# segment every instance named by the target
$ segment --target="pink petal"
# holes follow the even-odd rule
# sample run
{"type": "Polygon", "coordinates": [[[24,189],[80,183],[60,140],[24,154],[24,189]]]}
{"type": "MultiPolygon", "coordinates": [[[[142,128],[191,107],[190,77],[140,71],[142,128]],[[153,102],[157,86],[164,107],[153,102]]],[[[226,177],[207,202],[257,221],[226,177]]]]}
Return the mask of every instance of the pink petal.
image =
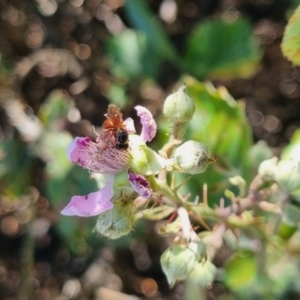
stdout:
{"type": "Polygon", "coordinates": [[[127,118],[124,122],[125,125],[128,132],[133,133],[135,133],[136,132],[133,119],[131,118],[127,118]]]}
{"type": "Polygon", "coordinates": [[[151,141],[154,137],[156,135],[157,127],[156,123],[150,111],[144,107],[142,106],[136,106],[135,108],[137,112],[137,114],[140,118],[142,126],[141,138],[142,138],[144,142],[149,141],[151,141]]]}
{"type": "Polygon", "coordinates": [[[92,143],[91,139],[88,137],[76,137],[69,146],[67,150],[67,155],[71,162],[79,165],[83,167],[87,167],[88,165],[89,157],[90,157],[86,150],[89,146],[90,143],[92,143]]]}
{"type": "Polygon", "coordinates": [[[115,142],[106,134],[99,134],[95,143],[88,137],[76,137],[73,141],[69,146],[67,152],[68,157],[72,162],[77,164],[95,173],[111,174],[115,174],[127,169],[131,158],[128,151],[119,151],[116,147],[115,142]]]}
{"type": "Polygon", "coordinates": [[[113,205],[110,200],[113,196],[113,186],[114,176],[110,176],[104,187],[100,190],[96,192],[91,193],[85,196],[73,196],[70,202],[60,213],[67,216],[73,216],[73,215],[82,217],[86,217],[98,215],[106,211],[112,209],[113,205]]]}
{"type": "Polygon", "coordinates": [[[140,196],[144,198],[148,198],[151,196],[151,192],[149,188],[149,183],[143,176],[135,174],[134,172],[129,172],[128,175],[128,179],[132,187],[140,196]]]}

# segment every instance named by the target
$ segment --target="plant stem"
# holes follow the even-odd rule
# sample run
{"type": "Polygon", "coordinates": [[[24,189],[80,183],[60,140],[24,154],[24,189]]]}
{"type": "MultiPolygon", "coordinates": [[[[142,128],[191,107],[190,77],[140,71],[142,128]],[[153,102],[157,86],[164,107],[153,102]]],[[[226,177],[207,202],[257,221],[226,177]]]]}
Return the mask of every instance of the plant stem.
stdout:
{"type": "Polygon", "coordinates": [[[21,250],[20,271],[21,275],[21,279],[18,300],[32,300],[33,298],[32,279],[33,275],[34,259],[34,255],[35,243],[33,235],[31,229],[33,222],[35,218],[35,202],[38,197],[38,193],[36,190],[32,190],[30,194],[30,201],[29,208],[32,214],[30,219],[26,226],[26,230],[24,235],[22,248],[21,250]]]}

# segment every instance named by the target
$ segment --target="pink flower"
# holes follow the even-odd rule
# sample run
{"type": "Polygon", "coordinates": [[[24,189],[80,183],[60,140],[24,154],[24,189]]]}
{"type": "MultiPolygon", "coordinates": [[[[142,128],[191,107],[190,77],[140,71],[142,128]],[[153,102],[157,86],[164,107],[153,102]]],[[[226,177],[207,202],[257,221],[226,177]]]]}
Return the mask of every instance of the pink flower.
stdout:
{"type": "Polygon", "coordinates": [[[128,163],[130,159],[130,155],[128,151],[121,151],[116,148],[115,144],[111,140],[107,139],[107,135],[102,134],[97,136],[97,141],[93,142],[89,137],[76,137],[69,146],[67,152],[68,157],[72,163],[75,163],[86,169],[90,170],[91,172],[107,174],[115,174],[119,172],[128,168],[128,163]]]}
{"type": "MultiPolygon", "coordinates": [[[[129,148],[120,150],[116,148],[116,142],[114,137],[106,133],[98,134],[96,142],[94,142],[88,137],[76,137],[69,146],[67,152],[68,157],[72,163],[76,163],[82,167],[87,169],[94,173],[99,173],[109,175],[106,183],[104,187],[98,191],[84,196],[73,196],[69,204],[63,209],[61,213],[68,216],[73,215],[85,217],[98,215],[112,208],[113,189],[114,179],[115,175],[121,172],[129,169],[132,158],[131,156],[132,150],[135,145],[129,141],[129,148]]],[[[152,140],[156,133],[156,124],[150,111],[141,106],[136,106],[137,113],[141,120],[142,128],[142,132],[140,137],[143,142],[152,140]]],[[[147,180],[141,175],[130,171],[128,174],[128,179],[131,186],[139,195],[145,198],[149,198],[151,194],[147,180]]],[[[135,133],[135,129],[133,120],[129,118],[124,121],[126,128],[129,133],[135,133]]]]}

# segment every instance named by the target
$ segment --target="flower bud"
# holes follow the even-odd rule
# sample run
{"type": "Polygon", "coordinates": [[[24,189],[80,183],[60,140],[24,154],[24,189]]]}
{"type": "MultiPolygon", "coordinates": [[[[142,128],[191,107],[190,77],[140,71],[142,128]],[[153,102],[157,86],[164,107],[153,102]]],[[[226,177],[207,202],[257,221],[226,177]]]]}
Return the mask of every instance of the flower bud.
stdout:
{"type": "Polygon", "coordinates": [[[277,157],[273,157],[273,158],[262,161],[258,169],[258,173],[264,181],[269,181],[274,180],[275,176],[275,175],[277,172],[277,165],[278,159],[277,157]]]}
{"type": "Polygon", "coordinates": [[[179,244],[175,244],[170,247],[162,254],[160,262],[161,262],[162,269],[165,274],[170,285],[172,286],[179,280],[183,280],[187,278],[190,273],[194,270],[196,263],[200,262],[204,259],[206,259],[206,247],[202,241],[193,241],[187,245],[179,244]]]}
{"type": "Polygon", "coordinates": [[[191,273],[190,272],[189,279],[198,285],[204,287],[212,283],[215,277],[217,269],[211,262],[212,261],[207,260],[206,262],[202,263],[196,263],[194,269],[191,273]]]}
{"type": "Polygon", "coordinates": [[[133,202],[128,202],[125,198],[121,199],[115,202],[113,208],[110,210],[100,214],[97,221],[95,226],[94,231],[101,235],[103,235],[112,239],[116,239],[124,235],[126,235],[132,230],[134,221],[133,212],[133,202]]]}
{"type": "Polygon", "coordinates": [[[277,171],[275,175],[275,179],[282,188],[288,192],[293,192],[300,188],[300,164],[298,161],[292,160],[280,160],[277,166],[277,171]]]}
{"type": "Polygon", "coordinates": [[[185,123],[185,122],[189,122],[192,118],[195,111],[195,104],[193,100],[186,94],[186,86],[183,86],[178,89],[178,91],[172,94],[167,97],[164,103],[163,110],[164,115],[169,119],[174,122],[185,123]]]}
{"type": "Polygon", "coordinates": [[[209,148],[205,145],[191,140],[186,142],[180,146],[175,150],[174,157],[178,165],[185,173],[192,174],[196,174],[204,172],[209,164],[215,162],[216,158],[211,158],[209,148]]]}

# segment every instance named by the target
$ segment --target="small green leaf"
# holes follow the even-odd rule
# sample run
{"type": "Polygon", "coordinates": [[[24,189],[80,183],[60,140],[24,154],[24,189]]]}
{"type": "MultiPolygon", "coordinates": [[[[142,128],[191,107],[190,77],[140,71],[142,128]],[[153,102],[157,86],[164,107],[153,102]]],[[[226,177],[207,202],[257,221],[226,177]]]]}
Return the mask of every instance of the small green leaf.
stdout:
{"type": "Polygon", "coordinates": [[[225,266],[225,272],[224,277],[226,285],[233,290],[237,291],[245,288],[253,282],[256,276],[257,272],[257,263],[255,257],[252,253],[241,253],[236,255],[227,262],[225,266]]]}
{"type": "Polygon", "coordinates": [[[51,129],[57,130],[57,124],[58,120],[65,117],[69,111],[73,106],[73,104],[68,100],[66,96],[63,92],[59,90],[55,90],[50,94],[40,108],[37,115],[39,119],[43,124],[44,125],[46,130],[53,130],[51,129]]]}
{"type": "Polygon", "coordinates": [[[205,77],[213,78],[232,78],[247,77],[253,74],[257,68],[261,55],[256,42],[254,40],[249,22],[244,19],[240,19],[234,23],[227,24],[220,20],[211,20],[203,22],[197,26],[188,39],[187,48],[184,59],[188,71],[202,81],[205,77]]]}
{"type": "Polygon", "coordinates": [[[111,102],[115,104],[122,109],[126,106],[127,100],[127,99],[124,86],[120,85],[113,84],[109,87],[107,96],[111,101],[111,102]]]}
{"type": "Polygon", "coordinates": [[[169,206],[163,205],[161,206],[149,209],[147,209],[142,212],[144,217],[145,218],[151,220],[161,220],[166,217],[170,215],[171,213],[175,211],[175,208],[169,206]]]}
{"type": "Polygon", "coordinates": [[[180,231],[182,224],[181,220],[182,219],[178,218],[176,220],[170,223],[168,222],[163,222],[158,226],[157,231],[160,235],[166,235],[172,233],[176,234],[180,231]]]}
{"type": "Polygon", "coordinates": [[[279,236],[285,240],[289,239],[295,232],[296,231],[296,227],[292,225],[287,224],[282,222],[282,223],[279,224],[277,232],[278,236],[279,236]]]}
{"type": "Polygon", "coordinates": [[[156,54],[150,51],[149,47],[149,43],[144,33],[128,29],[124,31],[119,34],[112,37],[108,40],[106,46],[108,54],[111,60],[111,70],[116,77],[127,78],[135,79],[141,77],[150,76],[155,77],[158,72],[158,67],[160,60],[156,54]]]}
{"type": "MultiPolygon", "coordinates": [[[[144,0],[125,0],[124,10],[129,22],[137,29],[141,31],[145,34],[150,47],[155,54],[164,59],[167,59],[178,63],[177,55],[165,32],[149,9],[144,0]]],[[[149,58],[151,54],[147,59],[151,61],[149,58]]]]}
{"type": "Polygon", "coordinates": [[[3,157],[0,160],[0,180],[1,194],[12,197],[15,197],[26,194],[28,193],[28,189],[33,183],[33,177],[35,176],[36,168],[36,161],[30,150],[25,142],[18,140],[18,138],[14,136],[13,138],[1,141],[0,148],[0,155],[3,157]]]}
{"type": "Polygon", "coordinates": [[[233,201],[236,197],[234,193],[231,191],[227,189],[225,189],[224,194],[226,197],[233,201]]]}
{"type": "Polygon", "coordinates": [[[132,230],[134,222],[133,213],[133,202],[124,201],[121,199],[115,202],[113,208],[107,211],[100,214],[97,221],[94,231],[101,235],[103,235],[112,239],[117,239],[122,236],[126,235],[132,230]]]}
{"type": "Polygon", "coordinates": [[[255,175],[257,174],[257,170],[262,161],[269,159],[274,156],[274,155],[271,149],[265,141],[261,140],[259,141],[249,149],[249,153],[251,164],[251,170],[253,175],[255,175]]]}
{"type": "Polygon", "coordinates": [[[259,222],[263,222],[263,220],[258,218],[259,217],[254,218],[253,215],[253,213],[249,211],[244,211],[243,213],[237,216],[235,215],[231,215],[228,219],[228,223],[233,227],[235,227],[240,228],[250,226],[254,224],[259,222]]]}
{"type": "Polygon", "coordinates": [[[285,30],[281,46],[284,56],[288,59],[295,65],[300,65],[300,7],[299,5],[290,19],[285,29],[285,30]]]}
{"type": "Polygon", "coordinates": [[[64,178],[66,174],[72,167],[71,163],[67,157],[66,150],[71,142],[72,138],[70,134],[66,132],[57,132],[49,131],[45,130],[42,137],[35,148],[36,150],[36,154],[41,157],[45,159],[48,163],[46,167],[47,174],[52,177],[60,178],[64,178]]]}
{"type": "Polygon", "coordinates": [[[225,244],[230,250],[235,251],[238,249],[238,241],[237,237],[233,232],[233,231],[229,229],[224,233],[223,238],[225,244]]]}
{"type": "Polygon", "coordinates": [[[289,250],[292,252],[296,253],[300,253],[300,232],[299,230],[295,232],[293,232],[293,234],[289,240],[287,245],[289,250]]]}
{"type": "Polygon", "coordinates": [[[285,223],[293,226],[297,226],[300,222],[300,209],[298,206],[291,204],[287,204],[285,207],[282,218],[282,221],[285,223]]]}
{"type": "Polygon", "coordinates": [[[300,129],[296,130],[292,137],[290,142],[282,151],[281,158],[286,160],[291,159],[295,160],[300,161],[300,154],[299,156],[300,150],[300,129]]]}

